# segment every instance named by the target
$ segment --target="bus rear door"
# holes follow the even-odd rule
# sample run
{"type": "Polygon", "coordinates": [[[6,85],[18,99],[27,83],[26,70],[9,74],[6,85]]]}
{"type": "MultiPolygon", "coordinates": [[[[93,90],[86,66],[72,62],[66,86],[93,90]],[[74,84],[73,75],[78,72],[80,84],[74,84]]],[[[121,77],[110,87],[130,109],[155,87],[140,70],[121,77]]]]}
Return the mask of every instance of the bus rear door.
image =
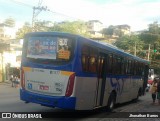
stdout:
{"type": "Polygon", "coordinates": [[[102,106],[103,104],[104,94],[105,90],[106,78],[106,73],[107,67],[106,69],[107,61],[107,57],[106,59],[107,55],[105,54],[101,53],[99,54],[98,63],[98,70],[97,75],[98,77],[97,82],[97,86],[96,101],[96,107],[102,106]]]}

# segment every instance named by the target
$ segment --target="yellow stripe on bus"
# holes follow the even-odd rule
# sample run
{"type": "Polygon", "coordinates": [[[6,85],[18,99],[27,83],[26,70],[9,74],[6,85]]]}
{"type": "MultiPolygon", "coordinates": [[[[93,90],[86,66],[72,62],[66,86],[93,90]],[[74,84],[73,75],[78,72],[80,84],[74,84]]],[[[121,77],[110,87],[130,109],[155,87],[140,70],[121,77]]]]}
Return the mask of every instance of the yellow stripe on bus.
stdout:
{"type": "Polygon", "coordinates": [[[74,72],[62,71],[61,70],[61,74],[64,75],[69,76],[73,74],[74,72]]]}
{"type": "Polygon", "coordinates": [[[32,68],[28,67],[23,67],[23,70],[26,72],[28,72],[32,70],[32,68]]]}

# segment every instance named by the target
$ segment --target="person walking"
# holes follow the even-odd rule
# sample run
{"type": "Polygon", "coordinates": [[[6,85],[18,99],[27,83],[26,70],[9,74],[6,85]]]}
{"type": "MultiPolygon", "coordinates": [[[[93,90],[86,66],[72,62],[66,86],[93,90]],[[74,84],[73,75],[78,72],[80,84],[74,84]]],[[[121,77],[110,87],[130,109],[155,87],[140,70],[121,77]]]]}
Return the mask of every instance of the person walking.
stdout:
{"type": "Polygon", "coordinates": [[[156,98],[157,86],[157,81],[155,77],[153,81],[153,82],[150,88],[150,91],[152,95],[153,105],[155,102],[156,98]]]}
{"type": "Polygon", "coordinates": [[[14,79],[13,75],[11,75],[10,78],[10,80],[12,84],[11,86],[14,87],[14,81],[13,83],[14,79]]]}
{"type": "Polygon", "coordinates": [[[158,103],[160,106],[160,80],[159,78],[157,85],[157,95],[158,103]]]}

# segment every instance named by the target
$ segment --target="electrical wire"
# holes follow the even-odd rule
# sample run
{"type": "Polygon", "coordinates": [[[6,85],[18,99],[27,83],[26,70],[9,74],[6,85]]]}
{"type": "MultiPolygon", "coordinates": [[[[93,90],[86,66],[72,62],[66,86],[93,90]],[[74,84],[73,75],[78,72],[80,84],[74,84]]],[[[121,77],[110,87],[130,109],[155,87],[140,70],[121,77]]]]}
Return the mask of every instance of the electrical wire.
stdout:
{"type": "MultiPolygon", "coordinates": [[[[48,11],[52,13],[52,14],[56,14],[66,17],[78,20],[83,20],[75,17],[69,16],[65,14],[57,12],[54,12],[49,9],[44,10],[47,11],[48,11]]],[[[27,7],[31,8],[35,7],[34,6],[21,2],[20,2],[16,0],[8,0],[16,4],[27,7]]],[[[39,0],[38,5],[40,7],[43,1],[44,0],[39,0]]]]}
{"type": "Polygon", "coordinates": [[[50,9],[46,10],[52,13],[52,14],[56,14],[66,17],[78,20],[83,20],[75,17],[69,16],[65,14],[57,12],[51,11],[50,9]]]}
{"type": "Polygon", "coordinates": [[[43,1],[44,0],[39,0],[38,6],[42,6],[41,5],[43,1]]]}
{"type": "Polygon", "coordinates": [[[33,6],[22,2],[20,2],[16,0],[8,0],[16,4],[27,7],[32,8],[33,8],[33,6]]]}

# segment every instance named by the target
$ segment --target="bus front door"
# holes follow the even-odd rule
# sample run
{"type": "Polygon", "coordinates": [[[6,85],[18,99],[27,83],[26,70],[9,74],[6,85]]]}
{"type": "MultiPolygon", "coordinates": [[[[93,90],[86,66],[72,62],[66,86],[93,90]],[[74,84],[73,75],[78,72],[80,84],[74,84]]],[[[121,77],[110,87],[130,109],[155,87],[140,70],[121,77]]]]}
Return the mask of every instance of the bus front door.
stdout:
{"type": "Polygon", "coordinates": [[[103,101],[105,89],[106,79],[106,72],[107,66],[106,68],[107,62],[107,58],[106,60],[107,55],[103,54],[101,54],[99,55],[98,64],[98,70],[97,74],[98,78],[97,81],[97,85],[96,100],[96,107],[99,107],[103,105],[103,101]]]}

